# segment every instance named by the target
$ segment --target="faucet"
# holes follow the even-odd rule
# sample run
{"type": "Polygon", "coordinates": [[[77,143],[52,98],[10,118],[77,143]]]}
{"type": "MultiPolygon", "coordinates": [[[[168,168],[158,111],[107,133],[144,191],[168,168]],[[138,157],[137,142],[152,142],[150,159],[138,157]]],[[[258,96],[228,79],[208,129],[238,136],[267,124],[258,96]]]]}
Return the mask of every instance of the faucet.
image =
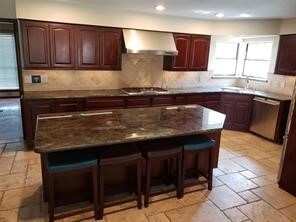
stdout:
{"type": "Polygon", "coordinates": [[[245,81],[246,79],[246,82],[245,89],[249,89],[250,80],[249,76],[246,76],[245,81]]]}

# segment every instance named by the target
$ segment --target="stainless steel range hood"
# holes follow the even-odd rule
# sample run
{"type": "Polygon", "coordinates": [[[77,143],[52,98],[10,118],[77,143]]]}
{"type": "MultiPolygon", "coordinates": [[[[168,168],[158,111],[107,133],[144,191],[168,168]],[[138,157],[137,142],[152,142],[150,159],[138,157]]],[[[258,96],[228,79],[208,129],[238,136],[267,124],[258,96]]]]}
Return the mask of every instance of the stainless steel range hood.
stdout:
{"type": "Polygon", "coordinates": [[[127,53],[140,54],[161,55],[165,55],[174,56],[178,54],[172,33],[161,32],[149,31],[136,30],[128,29],[123,29],[123,33],[126,50],[127,53]]]}

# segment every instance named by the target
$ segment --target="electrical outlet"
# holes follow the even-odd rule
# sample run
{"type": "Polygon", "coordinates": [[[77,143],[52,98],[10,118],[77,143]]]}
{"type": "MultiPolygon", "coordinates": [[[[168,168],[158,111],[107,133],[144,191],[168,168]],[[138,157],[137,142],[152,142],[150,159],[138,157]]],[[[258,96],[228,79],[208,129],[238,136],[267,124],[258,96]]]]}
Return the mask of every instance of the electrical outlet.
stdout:
{"type": "Polygon", "coordinates": [[[31,75],[32,83],[41,83],[41,75],[32,75],[32,77],[31,75]]]}

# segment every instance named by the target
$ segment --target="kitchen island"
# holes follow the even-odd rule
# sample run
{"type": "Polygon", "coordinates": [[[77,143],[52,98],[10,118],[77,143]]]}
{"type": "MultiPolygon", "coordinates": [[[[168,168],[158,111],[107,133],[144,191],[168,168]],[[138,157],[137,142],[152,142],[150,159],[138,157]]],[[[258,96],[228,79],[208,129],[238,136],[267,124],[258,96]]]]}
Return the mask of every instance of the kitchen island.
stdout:
{"type": "MultiPolygon", "coordinates": [[[[215,140],[217,145],[212,149],[213,163],[214,167],[217,167],[221,133],[224,123],[225,115],[198,105],[187,105],[183,106],[154,107],[144,108],[121,109],[68,113],[39,115],[38,117],[34,147],[34,151],[41,154],[42,174],[44,194],[45,201],[46,199],[47,189],[46,185],[47,175],[47,154],[50,152],[55,152],[78,149],[94,149],[98,150],[102,147],[109,145],[160,139],[165,138],[173,138],[190,135],[201,135],[215,140]]],[[[73,180],[63,178],[57,182],[57,190],[61,202],[68,202],[62,198],[64,192],[68,194],[72,192],[72,197],[70,202],[81,201],[88,195],[84,195],[84,184],[80,182],[84,179],[77,177],[73,180]],[[63,182],[67,180],[67,184],[63,182]]],[[[111,169],[106,180],[106,187],[110,188],[109,192],[113,194],[117,192],[123,192],[126,188],[126,175],[123,168],[119,169],[111,169]],[[113,189],[115,184],[122,189],[113,189]]],[[[206,172],[207,168],[208,153],[203,153],[199,157],[198,166],[200,170],[206,172]]],[[[187,168],[194,169],[196,164],[195,156],[185,158],[187,168]]],[[[163,174],[162,166],[159,166],[158,170],[152,173],[157,177],[163,174]]]]}

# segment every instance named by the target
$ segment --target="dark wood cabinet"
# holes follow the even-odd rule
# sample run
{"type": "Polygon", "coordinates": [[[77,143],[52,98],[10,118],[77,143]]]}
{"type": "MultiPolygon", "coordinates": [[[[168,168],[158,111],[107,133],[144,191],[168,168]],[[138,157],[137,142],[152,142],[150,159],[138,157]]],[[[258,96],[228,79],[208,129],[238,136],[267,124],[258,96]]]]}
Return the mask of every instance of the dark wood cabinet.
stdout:
{"type": "Polygon", "coordinates": [[[42,68],[51,69],[84,69],[107,70],[121,70],[122,33],[121,29],[115,28],[110,28],[94,26],[88,26],[43,22],[38,22],[27,20],[21,20],[21,25],[23,44],[23,67],[29,69],[38,69],[42,68]]]}
{"type": "Polygon", "coordinates": [[[167,70],[173,70],[184,71],[188,69],[190,46],[191,39],[191,35],[187,34],[174,34],[174,38],[177,50],[178,50],[178,55],[176,56],[165,56],[164,59],[164,69],[167,70]]]}
{"type": "Polygon", "coordinates": [[[164,70],[177,71],[207,71],[209,53],[210,41],[211,37],[206,35],[201,35],[179,34],[174,34],[174,38],[177,50],[178,50],[178,56],[164,56],[164,64],[163,66],[164,70]]]}
{"type": "Polygon", "coordinates": [[[121,29],[111,28],[103,28],[100,33],[101,33],[100,39],[101,39],[100,61],[100,65],[101,69],[108,70],[108,69],[113,70],[120,70],[121,68],[121,46],[122,36],[121,29]]]}
{"type": "Polygon", "coordinates": [[[189,70],[192,71],[207,71],[209,54],[210,42],[211,36],[194,35],[191,37],[191,48],[190,53],[189,70]]]}
{"type": "Polygon", "coordinates": [[[226,114],[226,118],[224,128],[242,131],[247,131],[249,130],[251,114],[252,112],[252,100],[253,96],[245,95],[227,94],[223,94],[221,98],[221,105],[220,109],[222,113],[226,114]]]}
{"type": "Polygon", "coordinates": [[[292,34],[294,35],[281,35],[280,38],[279,46],[278,50],[277,61],[275,70],[275,74],[288,75],[296,76],[296,34],[292,34]]]}
{"type": "Polygon", "coordinates": [[[185,95],[176,95],[174,98],[174,104],[177,105],[183,105],[187,104],[187,96],[185,95]]]}
{"type": "Polygon", "coordinates": [[[78,69],[84,68],[87,69],[99,69],[100,67],[100,37],[99,30],[97,27],[87,26],[79,26],[75,27],[76,44],[77,56],[77,65],[78,69]]]}
{"type": "Polygon", "coordinates": [[[83,105],[81,100],[77,99],[61,99],[63,100],[57,99],[59,100],[55,100],[53,106],[53,112],[57,113],[72,112],[82,111],[83,109],[83,105]]]}
{"type": "Polygon", "coordinates": [[[135,97],[128,97],[126,100],[126,108],[133,108],[150,107],[151,105],[151,97],[143,96],[137,96],[135,97]]]}
{"type": "Polygon", "coordinates": [[[109,109],[124,108],[125,106],[125,102],[123,98],[117,98],[112,97],[110,98],[93,98],[85,99],[84,105],[84,109],[87,110],[96,110],[109,109]]]}
{"type": "Polygon", "coordinates": [[[49,26],[50,30],[51,56],[51,67],[56,68],[75,68],[75,52],[74,45],[75,47],[74,36],[74,26],[70,25],[62,24],[50,24],[49,26]]]}
{"type": "Polygon", "coordinates": [[[188,104],[197,104],[202,106],[204,105],[205,95],[205,94],[200,93],[198,94],[193,94],[188,96],[187,100],[188,104]]]}
{"type": "Polygon", "coordinates": [[[169,106],[174,104],[174,100],[173,96],[155,96],[153,97],[152,98],[152,106],[169,106]]]}
{"type": "Polygon", "coordinates": [[[47,23],[40,22],[26,21],[21,21],[22,38],[23,52],[23,68],[50,68],[50,62],[49,31],[49,27],[47,23]]]}

